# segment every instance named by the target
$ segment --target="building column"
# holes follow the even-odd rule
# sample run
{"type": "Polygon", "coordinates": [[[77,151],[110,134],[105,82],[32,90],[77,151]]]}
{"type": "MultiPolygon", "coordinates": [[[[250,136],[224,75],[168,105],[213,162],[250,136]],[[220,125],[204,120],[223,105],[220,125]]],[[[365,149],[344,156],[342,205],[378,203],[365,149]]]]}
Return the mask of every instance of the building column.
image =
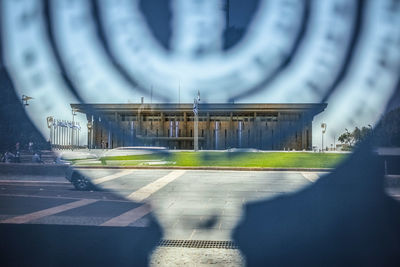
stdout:
{"type": "MultiPolygon", "coordinates": [[[[159,132],[160,130],[159,137],[164,137],[165,135],[165,131],[164,127],[165,121],[165,117],[163,112],[160,112],[160,127],[159,132]]],[[[165,141],[160,140],[159,142],[160,146],[166,146],[165,143],[165,141]]]]}
{"type": "MultiPolygon", "coordinates": [[[[183,114],[183,128],[182,135],[183,137],[187,137],[188,135],[188,131],[187,118],[187,114],[185,111],[183,114]]],[[[182,141],[183,145],[184,150],[185,149],[189,149],[190,146],[189,146],[187,141],[182,141]]]]}
{"type": "Polygon", "coordinates": [[[92,142],[92,147],[95,148],[99,148],[98,143],[98,126],[99,128],[98,121],[98,117],[93,117],[92,128],[92,138],[91,136],[92,142]]]}
{"type": "Polygon", "coordinates": [[[251,147],[255,148],[259,148],[259,136],[258,127],[257,118],[257,114],[258,113],[254,112],[253,117],[252,129],[250,137],[251,143],[251,147]]]}
{"type": "Polygon", "coordinates": [[[212,142],[212,134],[210,119],[210,115],[208,111],[207,114],[207,120],[206,125],[207,129],[206,134],[207,132],[206,142],[207,142],[205,146],[207,149],[211,149],[213,145],[212,142]]]}
{"type": "MultiPolygon", "coordinates": [[[[110,129],[111,134],[112,138],[112,148],[114,148],[118,147],[120,142],[121,136],[118,136],[121,134],[118,134],[110,129]]],[[[114,127],[120,131],[122,131],[122,130],[119,124],[119,116],[117,112],[114,112],[114,127]]],[[[112,123],[111,124],[112,126],[112,123]]]]}
{"type": "Polygon", "coordinates": [[[281,138],[281,125],[282,121],[281,118],[281,114],[282,113],[278,112],[276,125],[278,126],[275,128],[274,135],[275,140],[274,141],[274,146],[275,150],[283,150],[281,138]]]}
{"type": "Polygon", "coordinates": [[[312,140],[312,124],[311,120],[308,124],[307,129],[309,134],[308,137],[308,146],[310,147],[306,148],[312,150],[312,145],[313,147],[312,140]]]}
{"type": "Polygon", "coordinates": [[[302,135],[301,136],[301,149],[308,149],[307,146],[307,129],[306,124],[304,118],[304,114],[302,113],[300,114],[301,118],[301,131],[302,135]]]}
{"type": "Polygon", "coordinates": [[[164,127],[165,119],[164,114],[162,111],[160,114],[160,136],[163,137],[164,137],[164,127]]]}
{"type": "Polygon", "coordinates": [[[234,134],[233,117],[233,112],[230,112],[229,124],[228,139],[228,146],[231,148],[235,146],[234,143],[234,134]]]}
{"type": "Polygon", "coordinates": [[[138,135],[142,136],[142,116],[140,108],[139,107],[137,118],[137,119],[138,135]]]}

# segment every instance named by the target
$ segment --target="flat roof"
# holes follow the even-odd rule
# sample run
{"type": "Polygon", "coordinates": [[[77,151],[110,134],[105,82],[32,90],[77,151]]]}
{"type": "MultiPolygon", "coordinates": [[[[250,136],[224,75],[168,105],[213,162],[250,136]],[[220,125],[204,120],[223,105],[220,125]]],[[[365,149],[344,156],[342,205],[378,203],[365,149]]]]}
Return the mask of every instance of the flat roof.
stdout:
{"type": "MultiPolygon", "coordinates": [[[[314,114],[317,114],[323,111],[327,107],[327,103],[248,103],[240,103],[236,104],[228,103],[199,103],[199,112],[260,112],[264,111],[273,112],[280,112],[285,111],[289,112],[300,111],[304,111],[314,109],[314,114]]],[[[160,112],[193,112],[193,104],[189,103],[157,103],[153,104],[147,103],[142,104],[138,103],[134,104],[128,103],[120,104],[70,104],[72,108],[81,113],[90,113],[90,110],[94,110],[100,112],[130,112],[139,110],[143,111],[160,112]]]]}

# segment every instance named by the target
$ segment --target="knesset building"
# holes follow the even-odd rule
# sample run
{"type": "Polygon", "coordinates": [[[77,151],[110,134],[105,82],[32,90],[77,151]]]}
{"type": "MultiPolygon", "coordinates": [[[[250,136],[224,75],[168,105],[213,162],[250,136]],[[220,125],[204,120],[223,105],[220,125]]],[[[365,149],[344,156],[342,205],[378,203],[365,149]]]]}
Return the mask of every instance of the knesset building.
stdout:
{"type": "MultiPolygon", "coordinates": [[[[313,117],[324,110],[328,104],[225,104],[199,104],[198,121],[198,135],[199,149],[215,149],[219,150],[233,148],[255,148],[265,150],[281,150],[285,149],[306,150],[312,149],[312,121],[313,117]],[[285,135],[285,130],[293,128],[290,136],[285,135]]],[[[174,149],[194,149],[194,121],[193,104],[172,104],[71,104],[72,108],[78,112],[85,113],[88,120],[88,147],[93,148],[112,148],[128,146],[159,146],[174,149]]]]}

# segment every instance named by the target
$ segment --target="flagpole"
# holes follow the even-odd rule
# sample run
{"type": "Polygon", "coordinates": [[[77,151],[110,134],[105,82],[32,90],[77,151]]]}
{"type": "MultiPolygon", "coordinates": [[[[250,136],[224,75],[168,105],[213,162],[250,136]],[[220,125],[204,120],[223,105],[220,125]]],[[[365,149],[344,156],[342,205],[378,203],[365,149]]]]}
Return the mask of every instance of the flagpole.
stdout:
{"type": "Polygon", "coordinates": [[[194,99],[194,107],[193,109],[195,117],[194,118],[194,151],[198,151],[198,105],[200,101],[200,94],[198,90],[198,93],[197,98],[194,99]]]}
{"type": "Polygon", "coordinates": [[[195,114],[194,127],[194,151],[198,151],[198,114],[195,114]]]}

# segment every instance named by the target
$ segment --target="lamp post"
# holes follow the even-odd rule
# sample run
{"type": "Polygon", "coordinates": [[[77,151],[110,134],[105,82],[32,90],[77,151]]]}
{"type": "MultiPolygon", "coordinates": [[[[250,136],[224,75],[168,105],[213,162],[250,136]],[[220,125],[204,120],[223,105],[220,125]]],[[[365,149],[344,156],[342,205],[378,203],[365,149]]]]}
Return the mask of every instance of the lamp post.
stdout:
{"type": "Polygon", "coordinates": [[[370,124],[368,124],[369,129],[370,127],[370,131],[368,135],[370,137],[371,137],[372,140],[374,138],[374,134],[372,125],[370,124]]]}
{"type": "Polygon", "coordinates": [[[73,150],[74,146],[74,139],[75,123],[74,118],[76,114],[76,111],[73,107],[72,109],[72,120],[71,135],[71,150],[73,150]]]}
{"type": "Polygon", "coordinates": [[[324,151],[324,135],[326,131],[327,125],[326,123],[321,123],[322,133],[322,150],[320,151],[324,151]]]}
{"type": "Polygon", "coordinates": [[[47,125],[49,129],[50,133],[50,139],[49,137],[50,142],[50,146],[52,147],[54,143],[53,136],[53,128],[54,118],[51,116],[50,116],[46,118],[47,120],[47,125]]]}
{"type": "Polygon", "coordinates": [[[26,106],[30,105],[28,103],[28,101],[35,98],[27,96],[26,95],[22,95],[22,98],[21,99],[25,108],[26,106]]]}
{"type": "Polygon", "coordinates": [[[198,90],[198,94],[196,98],[194,98],[194,100],[193,111],[195,116],[194,119],[194,151],[198,151],[198,108],[200,107],[198,107],[200,100],[200,94],[198,90]]]}
{"type": "Polygon", "coordinates": [[[92,147],[92,126],[93,126],[91,121],[90,120],[87,124],[88,132],[88,149],[91,149],[92,147]]]}

